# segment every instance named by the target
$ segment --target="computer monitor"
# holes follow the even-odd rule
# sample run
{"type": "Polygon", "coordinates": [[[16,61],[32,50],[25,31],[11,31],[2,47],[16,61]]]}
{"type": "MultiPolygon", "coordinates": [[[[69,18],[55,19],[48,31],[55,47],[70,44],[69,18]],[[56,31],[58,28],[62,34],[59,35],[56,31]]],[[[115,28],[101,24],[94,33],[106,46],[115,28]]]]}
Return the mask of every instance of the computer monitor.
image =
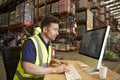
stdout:
{"type": "Polygon", "coordinates": [[[80,57],[81,62],[85,63],[91,67],[97,69],[99,69],[102,64],[102,61],[106,47],[107,39],[109,34],[110,26],[104,26],[106,27],[102,27],[97,29],[90,30],[84,33],[83,32],[83,37],[81,42],[80,45],[79,51],[80,57]]]}

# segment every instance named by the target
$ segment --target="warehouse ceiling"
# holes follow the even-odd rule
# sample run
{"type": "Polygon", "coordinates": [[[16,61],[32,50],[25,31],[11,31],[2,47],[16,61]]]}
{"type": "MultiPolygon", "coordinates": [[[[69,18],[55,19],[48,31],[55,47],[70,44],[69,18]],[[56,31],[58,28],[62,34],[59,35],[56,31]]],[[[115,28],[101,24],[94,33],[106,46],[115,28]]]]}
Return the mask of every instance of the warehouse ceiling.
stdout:
{"type": "Polygon", "coordinates": [[[114,16],[118,21],[119,26],[120,24],[120,0],[105,0],[105,4],[107,8],[109,8],[111,15],[115,15],[114,16]]]}

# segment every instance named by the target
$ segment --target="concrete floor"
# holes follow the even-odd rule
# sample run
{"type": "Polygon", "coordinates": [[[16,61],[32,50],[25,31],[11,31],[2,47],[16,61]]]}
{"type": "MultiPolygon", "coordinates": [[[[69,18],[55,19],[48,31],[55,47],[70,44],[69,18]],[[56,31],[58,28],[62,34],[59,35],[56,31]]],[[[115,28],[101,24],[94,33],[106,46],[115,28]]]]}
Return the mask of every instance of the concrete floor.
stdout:
{"type": "MultiPolygon", "coordinates": [[[[79,54],[75,51],[73,52],[56,52],[56,55],[57,59],[68,60],[79,60],[80,59],[79,54]]],[[[103,62],[105,65],[106,66],[110,69],[113,70],[115,70],[118,65],[120,65],[120,61],[114,62],[116,61],[107,61],[103,60],[103,62]]],[[[1,52],[0,55],[0,80],[6,80],[6,78],[5,71],[2,59],[1,52]]],[[[120,75],[120,69],[119,69],[115,72],[118,72],[120,75]]]]}
{"type": "Polygon", "coordinates": [[[0,55],[0,80],[6,80],[6,75],[3,62],[1,55],[1,52],[0,55]]]}

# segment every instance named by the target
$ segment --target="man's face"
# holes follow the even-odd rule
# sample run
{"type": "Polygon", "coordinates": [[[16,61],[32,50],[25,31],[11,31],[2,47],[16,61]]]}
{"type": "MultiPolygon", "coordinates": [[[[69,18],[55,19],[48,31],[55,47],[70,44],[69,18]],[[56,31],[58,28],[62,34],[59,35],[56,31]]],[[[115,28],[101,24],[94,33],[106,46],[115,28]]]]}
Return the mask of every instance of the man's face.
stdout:
{"type": "Polygon", "coordinates": [[[51,23],[49,27],[47,27],[46,32],[46,37],[50,40],[55,40],[55,39],[59,33],[59,24],[55,23],[51,23]]]}

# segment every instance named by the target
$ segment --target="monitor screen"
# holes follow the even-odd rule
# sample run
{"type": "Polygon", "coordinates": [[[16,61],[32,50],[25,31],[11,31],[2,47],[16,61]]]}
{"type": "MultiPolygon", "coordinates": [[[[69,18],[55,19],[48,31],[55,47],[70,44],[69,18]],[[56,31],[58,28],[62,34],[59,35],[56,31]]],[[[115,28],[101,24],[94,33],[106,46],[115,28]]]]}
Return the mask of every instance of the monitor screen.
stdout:
{"type": "Polygon", "coordinates": [[[81,59],[84,59],[82,61],[87,64],[90,65],[90,66],[98,69],[100,67],[102,60],[105,50],[107,39],[109,32],[110,26],[107,26],[103,27],[96,29],[91,30],[84,33],[83,32],[83,37],[81,42],[80,45],[79,54],[83,55],[84,57],[81,56],[81,59]]]}

